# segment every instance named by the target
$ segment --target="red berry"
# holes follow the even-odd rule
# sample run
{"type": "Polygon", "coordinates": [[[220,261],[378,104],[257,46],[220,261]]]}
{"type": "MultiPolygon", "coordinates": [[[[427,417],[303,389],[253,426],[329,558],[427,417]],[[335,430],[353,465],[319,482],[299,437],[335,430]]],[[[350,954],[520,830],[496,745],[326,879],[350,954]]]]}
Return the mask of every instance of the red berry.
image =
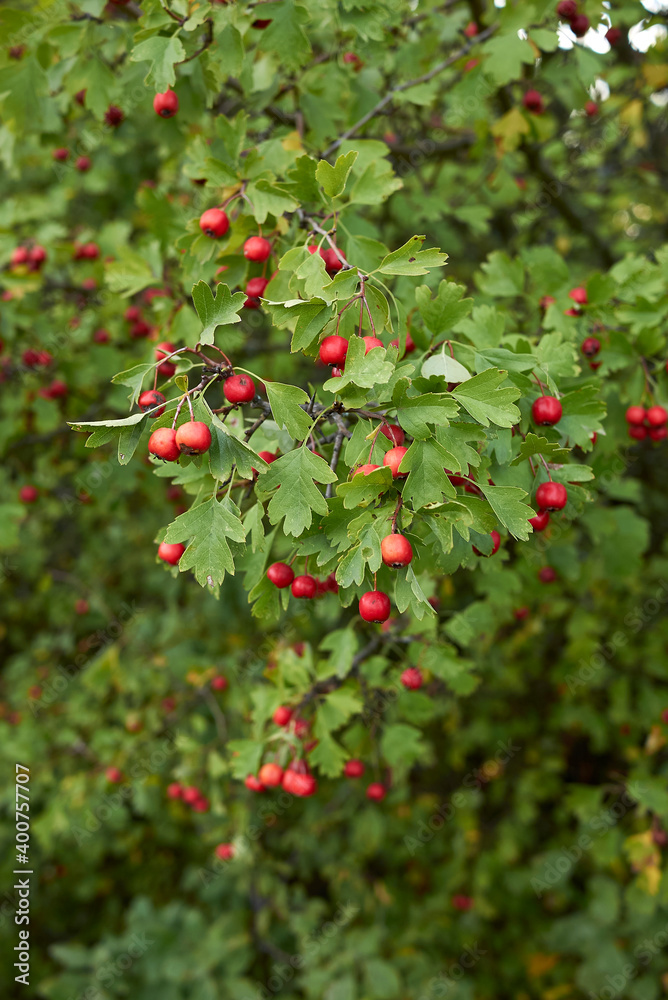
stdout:
{"type": "Polygon", "coordinates": [[[176,565],[185,551],[185,546],[180,543],[171,543],[161,542],[158,548],[158,557],[164,561],[171,565],[176,565]]]}
{"type": "Polygon", "coordinates": [[[226,677],[222,675],[217,675],[212,679],[211,684],[211,688],[216,691],[221,691],[226,690],[228,686],[228,682],[226,677]]]}
{"type": "Polygon", "coordinates": [[[190,455],[197,455],[206,452],[210,447],[212,438],[210,430],[206,423],[199,421],[188,421],[180,426],[176,432],[176,442],[181,452],[190,455]]]}
{"type": "Polygon", "coordinates": [[[587,304],[588,300],[587,289],[581,286],[577,286],[569,291],[569,296],[576,304],[581,305],[587,304]]]}
{"type": "Polygon", "coordinates": [[[250,402],[254,398],[256,391],[253,379],[248,376],[243,374],[229,376],[224,383],[223,389],[225,397],[229,402],[234,404],[250,402]]]}
{"type": "Polygon", "coordinates": [[[647,409],[645,418],[649,426],[656,428],[665,425],[668,420],[668,413],[661,405],[655,405],[647,409]]]}
{"type": "Polygon", "coordinates": [[[348,341],[342,337],[337,335],[333,335],[324,338],[320,345],[319,352],[319,357],[323,364],[342,367],[346,358],[348,347],[348,341]]]}
{"type": "Polygon", "coordinates": [[[526,110],[533,114],[539,115],[544,112],[544,104],[542,95],[536,89],[530,89],[523,95],[523,104],[526,110]]]}
{"type": "Polygon", "coordinates": [[[284,589],[292,583],[295,577],[292,568],[288,565],[282,562],[276,562],[269,567],[267,571],[267,577],[277,588],[284,589]]]}
{"type": "Polygon", "coordinates": [[[230,843],[221,843],[215,847],[215,853],[218,858],[222,860],[229,860],[233,858],[235,853],[233,845],[230,843]]]}
{"type": "Polygon", "coordinates": [[[118,106],[110,105],[104,115],[105,123],[111,127],[116,128],[122,123],[125,117],[124,113],[118,106]]]}
{"type": "Polygon", "coordinates": [[[291,720],[293,715],[292,710],[285,706],[278,706],[274,712],[272,717],[275,724],[279,726],[287,726],[291,720]]]}
{"type": "Polygon", "coordinates": [[[631,405],[626,411],[625,418],[628,423],[634,425],[643,425],[646,415],[644,407],[637,405],[631,405]]]}
{"type": "MultiPolygon", "coordinates": [[[[406,338],[406,342],[404,355],[407,355],[416,350],[416,346],[412,338],[410,333],[407,333],[406,338]]],[[[399,348],[399,339],[397,338],[390,342],[392,346],[399,348]]]]}
{"type": "Polygon", "coordinates": [[[186,786],[182,791],[182,799],[188,804],[192,805],[200,799],[201,795],[199,789],[193,786],[186,786]]]}
{"type": "Polygon", "coordinates": [[[413,551],[410,541],[404,536],[398,533],[387,535],[381,542],[381,553],[383,561],[386,565],[395,568],[406,566],[411,562],[413,555],[413,551]]]}
{"type": "Polygon", "coordinates": [[[367,798],[373,801],[381,801],[385,798],[387,791],[384,785],[380,783],[372,783],[367,787],[366,794],[367,798]]]}
{"type": "Polygon", "coordinates": [[[89,609],[89,604],[87,600],[83,599],[79,599],[75,602],[74,609],[76,614],[80,615],[84,615],[88,613],[89,609]]]}
{"type": "Polygon", "coordinates": [[[590,27],[590,22],[588,17],[583,14],[576,14],[576,16],[571,19],[570,24],[571,29],[577,38],[581,38],[586,35],[590,27]]]}
{"type": "Polygon", "coordinates": [[[27,504],[33,503],[38,499],[39,493],[36,487],[32,485],[25,485],[19,489],[19,498],[22,503],[27,504]]]}
{"type": "Polygon", "coordinates": [[[87,172],[91,167],[91,162],[90,157],[82,156],[76,159],[75,168],[80,172],[87,172]]]}
{"type": "Polygon", "coordinates": [[[382,467],[375,464],[368,463],[359,466],[355,468],[352,472],[353,476],[360,474],[367,475],[382,467]]]}
{"type": "Polygon", "coordinates": [[[260,236],[255,236],[247,239],[244,244],[243,251],[245,258],[251,261],[262,262],[267,260],[271,253],[271,243],[266,239],[260,236]]]}
{"type": "Polygon", "coordinates": [[[409,690],[417,690],[423,685],[423,676],[421,670],[415,667],[410,667],[402,672],[400,679],[403,686],[409,690]]]}
{"type": "Polygon", "coordinates": [[[384,346],[383,342],[378,338],[374,336],[365,336],[362,338],[365,344],[365,355],[369,353],[372,350],[379,347],[383,348],[384,346]]]}
{"type": "Polygon", "coordinates": [[[470,21],[464,29],[464,35],[469,38],[473,38],[478,34],[479,30],[478,26],[475,21],[470,21]]]}
{"type": "Polygon", "coordinates": [[[547,566],[541,568],[538,574],[538,578],[541,583],[550,583],[556,581],[557,577],[556,571],[551,567],[547,566]]]}
{"type": "Polygon", "coordinates": [[[325,249],[321,249],[321,257],[323,258],[327,272],[336,273],[343,267],[342,254],[333,248],[329,248],[325,249]]]}
{"type": "Polygon", "coordinates": [[[256,29],[261,30],[265,29],[272,23],[272,19],[257,19],[252,22],[251,26],[256,29]]]}
{"type": "Polygon", "coordinates": [[[118,783],[122,782],[123,778],[122,772],[116,767],[110,767],[106,769],[105,774],[106,780],[111,783],[118,783]]]}
{"type": "Polygon", "coordinates": [[[586,112],[587,117],[592,117],[596,116],[599,112],[599,107],[597,103],[593,101],[587,101],[584,106],[585,114],[586,112]]]}
{"type": "Polygon", "coordinates": [[[559,16],[567,20],[570,20],[577,15],[577,5],[575,0],[562,0],[557,5],[556,11],[559,16]]]}
{"type": "Polygon", "coordinates": [[[258,777],[260,782],[266,787],[275,787],[281,784],[283,776],[283,769],[276,763],[271,762],[263,765],[259,771],[258,777]]]}
{"type": "Polygon", "coordinates": [[[176,461],[180,454],[180,450],[176,440],[176,433],[175,429],[163,427],[154,431],[149,438],[148,447],[149,452],[166,461],[176,461]]]}
{"type": "Polygon", "coordinates": [[[28,252],[28,266],[31,271],[36,271],[40,269],[47,258],[47,252],[43,246],[37,244],[28,252]]]}
{"type": "Polygon", "coordinates": [[[165,406],[159,404],[164,404],[166,400],[165,396],[159,390],[146,390],[139,395],[138,400],[138,406],[143,413],[153,409],[155,407],[159,408],[150,414],[153,420],[164,413],[165,406]]]}
{"type": "Polygon", "coordinates": [[[539,510],[534,517],[528,519],[534,531],[539,532],[544,530],[548,525],[550,518],[549,510],[539,510]]]}
{"type": "Polygon", "coordinates": [[[29,259],[29,250],[23,246],[18,246],[12,253],[10,260],[10,266],[15,267],[28,263],[29,259]]]}
{"type": "Polygon", "coordinates": [[[404,430],[398,425],[394,424],[381,424],[380,433],[393,442],[394,446],[399,446],[403,445],[405,438],[404,430]]]}
{"type": "Polygon", "coordinates": [[[394,478],[403,478],[407,476],[409,472],[400,472],[399,468],[404,457],[408,450],[406,447],[398,446],[388,451],[384,456],[383,461],[383,465],[390,468],[394,478]]]}
{"type": "Polygon", "coordinates": [[[350,759],[344,766],[344,775],[349,778],[357,778],[362,776],[365,771],[365,766],[362,761],[355,759],[350,759]]]}
{"type": "Polygon", "coordinates": [[[469,910],[474,906],[474,901],[472,898],[462,894],[457,894],[452,897],[452,904],[455,909],[464,912],[469,910]]]}
{"type": "Polygon", "coordinates": [[[247,788],[252,791],[257,792],[262,792],[266,790],[266,786],[261,783],[256,777],[252,775],[248,775],[244,782],[247,788]]]}
{"type": "Polygon", "coordinates": [[[124,319],[130,323],[134,323],[140,320],[141,316],[140,310],[138,306],[132,305],[127,308],[124,313],[124,319]]]}
{"type": "Polygon", "coordinates": [[[664,440],[668,435],[668,428],[664,425],[659,427],[654,427],[649,430],[649,436],[651,440],[656,441],[664,440]]]}
{"type": "Polygon", "coordinates": [[[176,350],[175,345],[170,342],[161,342],[156,345],[155,350],[155,360],[161,360],[170,357],[174,352],[176,350]]]}
{"type": "Polygon", "coordinates": [[[563,411],[561,402],[555,397],[551,396],[540,396],[534,402],[532,406],[532,417],[536,424],[543,426],[551,426],[557,423],[561,419],[563,411]]]}
{"type": "Polygon", "coordinates": [[[331,370],[331,376],[334,377],[342,377],[344,372],[343,373],[343,369],[333,366],[331,370]]]}
{"type": "Polygon", "coordinates": [[[69,157],[69,149],[62,147],[53,150],[52,155],[54,160],[61,162],[66,161],[69,157]]]}
{"type": "Polygon", "coordinates": [[[193,811],[200,813],[208,812],[210,805],[209,800],[205,797],[201,796],[192,804],[193,811]]]}
{"type": "Polygon", "coordinates": [[[199,222],[200,228],[205,235],[214,238],[222,237],[228,231],[229,225],[228,215],[223,211],[214,207],[204,212],[201,216],[199,222]]]}
{"type": "Polygon", "coordinates": [[[282,787],[290,793],[300,797],[307,797],[313,795],[317,790],[317,783],[315,778],[310,774],[297,769],[297,765],[293,764],[285,771],[282,781],[282,787]]]}
{"type": "Polygon", "coordinates": [[[389,618],[391,610],[390,598],[383,592],[375,590],[364,593],[359,601],[359,612],[361,616],[365,621],[373,623],[381,623],[385,621],[389,618]]]}
{"type": "Polygon", "coordinates": [[[317,583],[314,577],[309,574],[299,576],[295,577],[292,583],[291,588],[292,595],[296,598],[310,599],[316,597],[317,583]]]}
{"type": "Polygon", "coordinates": [[[586,337],[582,344],[581,349],[582,353],[587,357],[594,357],[601,349],[601,343],[596,337],[586,337]]]}
{"type": "Polygon", "coordinates": [[[578,309],[574,308],[570,308],[566,310],[564,310],[564,315],[570,316],[573,317],[578,317],[580,314],[578,309]]]}
{"type": "Polygon", "coordinates": [[[613,47],[617,46],[623,37],[623,33],[621,29],[612,27],[606,32],[605,36],[611,46],[613,47]]]}
{"type": "Polygon", "coordinates": [[[248,296],[257,298],[262,296],[269,282],[268,279],[261,277],[256,277],[250,279],[247,283],[245,291],[248,296]]]}
{"type": "Polygon", "coordinates": [[[167,793],[168,797],[174,800],[181,799],[183,796],[183,792],[184,790],[180,783],[176,782],[172,782],[167,787],[167,793]]]}
{"type": "Polygon", "coordinates": [[[83,89],[75,93],[74,98],[77,103],[81,106],[83,106],[85,101],[86,89],[83,89]]]}
{"type": "Polygon", "coordinates": [[[647,436],[648,433],[646,428],[641,425],[629,425],[629,436],[634,439],[639,440],[644,440],[647,436]]]}
{"type": "Polygon", "coordinates": [[[529,608],[527,606],[523,606],[513,611],[514,618],[519,621],[526,619],[529,616],[530,612],[529,608]]]}
{"type": "Polygon", "coordinates": [[[156,113],[164,118],[169,118],[174,116],[177,112],[179,108],[179,103],[178,96],[170,88],[162,93],[157,93],[154,98],[153,103],[153,107],[156,113]]]}
{"type": "Polygon", "coordinates": [[[563,509],[566,505],[568,496],[566,488],[563,484],[551,481],[543,483],[537,488],[536,495],[536,500],[540,508],[546,511],[555,511],[563,509]]]}

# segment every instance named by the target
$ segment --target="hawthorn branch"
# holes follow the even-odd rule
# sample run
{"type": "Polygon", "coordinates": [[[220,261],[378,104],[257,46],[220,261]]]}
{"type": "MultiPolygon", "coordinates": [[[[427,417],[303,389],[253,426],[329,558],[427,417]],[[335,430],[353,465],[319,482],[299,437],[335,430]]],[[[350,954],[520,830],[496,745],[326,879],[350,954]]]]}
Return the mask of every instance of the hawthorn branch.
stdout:
{"type": "Polygon", "coordinates": [[[377,104],[339,137],[321,154],[321,158],[327,158],[340,147],[344,141],[354,136],[356,132],[370,121],[386,107],[390,104],[397,94],[420,84],[428,82],[452,65],[469,52],[474,45],[484,41],[492,35],[497,29],[497,25],[493,25],[480,33],[428,72],[420,76],[391,88],[377,104]]]}
{"type": "MultiPolygon", "coordinates": [[[[339,429],[336,434],[330,467],[333,472],[336,472],[337,467],[345,435],[343,430],[339,429]]],[[[326,488],[325,498],[328,499],[332,497],[334,484],[333,483],[329,483],[326,488]]]]}

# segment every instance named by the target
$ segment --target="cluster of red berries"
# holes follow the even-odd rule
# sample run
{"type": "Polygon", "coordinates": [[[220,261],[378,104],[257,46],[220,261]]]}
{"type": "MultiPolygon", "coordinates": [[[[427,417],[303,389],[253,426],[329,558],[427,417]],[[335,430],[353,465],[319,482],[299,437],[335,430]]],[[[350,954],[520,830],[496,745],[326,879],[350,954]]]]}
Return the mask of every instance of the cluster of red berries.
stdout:
{"type": "Polygon", "coordinates": [[[73,255],[73,260],[95,260],[99,258],[100,254],[100,248],[96,243],[92,242],[81,244],[75,244],[73,255]]]}
{"type": "Polygon", "coordinates": [[[16,247],[11,256],[10,261],[10,268],[13,269],[24,267],[29,271],[35,272],[40,270],[47,259],[47,252],[45,248],[37,243],[29,247],[23,245],[16,247]]]}
{"type": "Polygon", "coordinates": [[[590,27],[590,23],[589,19],[586,15],[578,13],[578,4],[573,0],[562,0],[557,5],[557,14],[569,22],[571,29],[577,38],[582,38],[588,31],[590,27]]]}
{"type": "Polygon", "coordinates": [[[292,594],[295,598],[310,599],[321,596],[329,592],[337,594],[339,589],[334,573],[330,574],[325,580],[319,580],[307,573],[296,576],[291,566],[282,562],[276,562],[269,567],[266,574],[268,579],[279,589],[284,589],[290,586],[292,594]]]}
{"type": "Polygon", "coordinates": [[[633,405],[628,408],[625,415],[626,420],[629,426],[629,436],[636,440],[643,440],[648,437],[653,441],[660,441],[668,437],[668,412],[661,405],[654,405],[646,409],[639,405],[633,405]]]}
{"type": "MultiPolygon", "coordinates": [[[[207,425],[200,421],[191,420],[184,423],[176,430],[172,428],[159,428],[150,435],[148,446],[149,453],[166,461],[176,461],[182,453],[190,455],[197,455],[205,452],[209,449],[211,442],[211,433],[207,425]]],[[[150,395],[159,395],[154,392],[150,395]]]]}
{"type": "Polygon", "coordinates": [[[194,812],[204,813],[208,811],[210,807],[210,802],[196,786],[185,786],[178,782],[173,782],[168,785],[167,790],[168,797],[173,800],[180,800],[191,807],[194,812]]]}

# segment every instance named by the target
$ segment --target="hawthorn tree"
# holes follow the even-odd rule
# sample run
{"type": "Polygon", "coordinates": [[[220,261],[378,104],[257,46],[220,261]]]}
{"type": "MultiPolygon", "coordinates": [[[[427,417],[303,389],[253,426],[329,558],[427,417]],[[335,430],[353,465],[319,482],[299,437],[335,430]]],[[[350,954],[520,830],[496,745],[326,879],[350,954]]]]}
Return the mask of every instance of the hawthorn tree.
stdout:
{"type": "Polygon", "coordinates": [[[638,3],[329,2],[82,3],[4,7],[0,100],[3,157],[2,274],[3,588],[8,610],[3,720],[7,758],[31,762],[40,810],[32,832],[53,911],[36,918],[46,944],[35,959],[45,997],[83,996],[97,982],[111,995],[181,996],[180,980],[195,975],[197,996],[414,997],[539,990],[552,999],[580,992],[653,1000],[658,994],[667,883],[660,864],[668,811],[661,625],[668,593],[664,578],[666,404],[665,87],[662,14],[638,3]],[[160,939],[122,966],[138,927],[160,939]],[[166,891],[163,870],[179,871],[177,891],[166,891]]]}

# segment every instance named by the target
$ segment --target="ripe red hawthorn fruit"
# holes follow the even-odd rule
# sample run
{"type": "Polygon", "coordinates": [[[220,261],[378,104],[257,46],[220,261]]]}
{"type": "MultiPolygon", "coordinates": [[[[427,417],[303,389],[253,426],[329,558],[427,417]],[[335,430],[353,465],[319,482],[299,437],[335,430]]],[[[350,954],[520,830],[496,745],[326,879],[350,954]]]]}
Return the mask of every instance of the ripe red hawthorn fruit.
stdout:
{"type": "Polygon", "coordinates": [[[104,115],[105,123],[109,126],[113,128],[119,127],[124,120],[125,116],[123,111],[118,106],[110,105],[104,115]]]}
{"type": "Polygon", "coordinates": [[[421,670],[415,667],[410,667],[402,672],[400,679],[403,686],[408,690],[417,690],[423,685],[423,676],[421,670]]]}
{"type": "Polygon", "coordinates": [[[55,379],[46,387],[44,387],[39,390],[39,396],[45,399],[52,400],[64,397],[68,394],[68,386],[63,380],[55,379]]]}
{"type": "Polygon", "coordinates": [[[185,550],[185,546],[180,543],[171,543],[161,542],[158,548],[158,557],[162,560],[171,565],[177,565],[185,550]]]}
{"type": "Polygon", "coordinates": [[[333,248],[321,249],[321,256],[324,261],[326,269],[329,273],[337,273],[343,267],[343,263],[341,251],[333,248]]]}
{"type": "Polygon", "coordinates": [[[346,358],[348,347],[348,341],[343,337],[336,335],[332,335],[324,338],[320,345],[319,352],[319,357],[323,364],[340,367],[344,364],[346,358]]]}
{"type": "Polygon", "coordinates": [[[10,260],[10,267],[17,267],[28,263],[29,259],[29,249],[23,246],[18,246],[12,253],[10,260]]]}
{"type": "Polygon", "coordinates": [[[179,108],[179,102],[178,97],[174,91],[170,89],[166,91],[155,95],[153,102],[153,108],[158,115],[164,118],[171,118],[176,114],[179,108]]]}
{"type": "Polygon", "coordinates": [[[69,150],[63,146],[58,148],[54,149],[52,153],[53,159],[59,162],[65,162],[69,157],[69,150]]]}
{"type": "Polygon", "coordinates": [[[127,308],[124,313],[124,318],[127,322],[134,323],[138,321],[141,317],[139,306],[133,305],[127,308]]]}
{"type": "Polygon", "coordinates": [[[365,336],[361,339],[363,339],[365,346],[365,355],[369,353],[372,350],[379,347],[384,348],[383,342],[378,338],[374,336],[365,336]]]}
{"type": "Polygon", "coordinates": [[[529,608],[527,606],[523,606],[516,609],[513,613],[515,619],[519,621],[526,619],[529,616],[530,612],[529,608]]]}
{"type": "Polygon", "coordinates": [[[182,791],[182,797],[184,802],[191,805],[197,801],[202,796],[198,788],[194,786],[185,786],[182,791]]]}
{"type": "Polygon", "coordinates": [[[300,763],[303,767],[303,762],[295,762],[285,771],[282,781],[282,786],[284,790],[298,797],[308,797],[316,793],[317,789],[317,782],[313,775],[299,769],[300,763]]]}
{"type": "Polygon", "coordinates": [[[462,894],[457,894],[452,897],[452,904],[454,908],[462,912],[470,910],[474,906],[474,901],[472,898],[462,894]]]}
{"type": "Polygon", "coordinates": [[[116,767],[112,767],[106,768],[105,775],[107,781],[114,784],[121,783],[123,779],[123,775],[121,771],[116,767]]]}
{"type": "Polygon", "coordinates": [[[178,782],[172,782],[167,787],[167,794],[170,799],[177,800],[182,798],[184,789],[182,785],[178,782]]]}
{"type": "Polygon", "coordinates": [[[584,108],[587,117],[594,117],[598,115],[599,111],[599,107],[597,103],[593,101],[586,101],[584,108]]]}
{"type": "Polygon", "coordinates": [[[382,467],[373,463],[368,463],[359,466],[352,470],[352,475],[355,476],[359,474],[368,475],[378,469],[382,467]]]}
{"type": "Polygon", "coordinates": [[[621,29],[613,27],[611,27],[605,34],[606,39],[613,48],[618,45],[622,39],[623,33],[621,29]]]}
{"type": "Polygon", "coordinates": [[[538,578],[540,582],[545,584],[555,582],[557,578],[556,572],[551,566],[541,567],[538,573],[538,578]]]}
{"type": "Polygon", "coordinates": [[[173,354],[176,349],[174,344],[170,342],[159,342],[155,348],[155,359],[159,361],[168,357],[173,354]]]}
{"type": "Polygon", "coordinates": [[[269,279],[261,277],[256,277],[249,279],[245,290],[248,296],[258,297],[262,296],[269,282],[269,279]]]}
{"type": "Polygon", "coordinates": [[[83,106],[85,101],[86,89],[83,89],[75,93],[74,98],[77,103],[81,106],[83,106]]]}
{"type": "Polygon", "coordinates": [[[275,787],[281,784],[283,776],[283,769],[277,763],[271,762],[262,766],[259,771],[258,776],[259,780],[264,787],[275,787]]]}
{"type": "Polygon", "coordinates": [[[587,304],[588,300],[587,289],[581,286],[579,286],[570,290],[568,294],[569,296],[576,304],[581,305],[587,304]]]}
{"type": "Polygon", "coordinates": [[[536,501],[541,509],[550,512],[561,510],[566,506],[568,496],[566,488],[563,484],[551,481],[543,483],[537,488],[536,495],[536,501]]]}
{"type": "Polygon", "coordinates": [[[632,425],[643,425],[646,415],[644,407],[637,405],[631,405],[626,411],[625,418],[627,422],[632,425]]]}
{"type": "Polygon", "coordinates": [[[523,105],[527,111],[538,116],[544,113],[544,104],[542,95],[536,89],[530,89],[523,95],[523,105]]]}
{"type": "Polygon", "coordinates": [[[381,424],[380,433],[390,440],[395,446],[399,446],[403,445],[405,438],[404,430],[398,425],[394,424],[381,424]]]}
{"type": "Polygon", "coordinates": [[[351,759],[344,764],[344,775],[349,778],[358,778],[364,775],[365,770],[365,766],[363,762],[357,759],[351,759]]]}
{"type": "Polygon", "coordinates": [[[463,32],[466,37],[471,38],[475,37],[479,32],[479,28],[476,22],[472,21],[466,25],[463,32]]]}
{"type": "Polygon", "coordinates": [[[76,614],[80,615],[84,615],[88,613],[89,609],[89,604],[87,600],[83,599],[79,599],[75,602],[74,609],[76,614]]]}
{"type": "Polygon", "coordinates": [[[87,172],[91,167],[91,162],[90,157],[82,156],[76,159],[75,166],[76,170],[80,172],[87,172]]]}
{"type": "Polygon", "coordinates": [[[22,360],[24,365],[29,368],[42,367],[47,367],[52,363],[53,359],[50,352],[31,349],[28,349],[22,353],[22,360]]]}
{"type": "Polygon", "coordinates": [[[175,698],[171,696],[167,696],[161,700],[161,706],[165,712],[170,713],[174,711],[177,705],[177,702],[175,698]]]}
{"type": "Polygon", "coordinates": [[[636,440],[643,440],[647,437],[648,431],[644,426],[640,425],[630,425],[628,433],[630,437],[636,440]]]}
{"type": "Polygon", "coordinates": [[[596,337],[586,337],[581,346],[582,354],[590,358],[598,354],[601,349],[601,343],[596,337]]]}
{"type": "Polygon", "coordinates": [[[291,585],[294,579],[294,572],[290,566],[282,562],[278,562],[271,565],[267,571],[267,577],[278,589],[283,589],[291,585]]]}
{"type": "Polygon", "coordinates": [[[157,457],[170,462],[176,461],[180,455],[180,450],[176,440],[176,433],[175,429],[163,427],[153,431],[149,439],[148,446],[148,451],[157,457]]]}
{"type": "Polygon", "coordinates": [[[33,503],[38,499],[39,493],[36,487],[28,484],[20,488],[19,493],[19,498],[22,503],[27,504],[33,503]]]}
{"type": "Polygon", "coordinates": [[[547,309],[551,305],[556,304],[556,299],[550,295],[542,296],[539,302],[539,306],[543,309],[547,309]]]}
{"type": "Polygon", "coordinates": [[[375,590],[364,593],[359,601],[359,613],[364,620],[371,623],[381,623],[385,621],[389,618],[391,610],[390,599],[386,593],[375,590]]]}
{"type": "Polygon", "coordinates": [[[573,0],[562,0],[557,5],[556,11],[559,16],[564,18],[570,20],[577,15],[577,3],[573,0]]]}
{"type": "Polygon", "coordinates": [[[278,706],[274,712],[272,717],[275,724],[279,726],[287,726],[292,718],[292,710],[285,706],[278,706]]]}
{"type": "Polygon", "coordinates": [[[576,14],[570,21],[570,27],[577,38],[581,38],[585,36],[589,30],[590,26],[589,18],[583,14],[576,14]]]}
{"type": "Polygon", "coordinates": [[[561,419],[563,411],[561,402],[555,397],[551,396],[540,396],[534,402],[532,406],[532,416],[535,423],[541,426],[551,426],[557,423],[561,419]]]}
{"type": "Polygon", "coordinates": [[[381,553],[383,561],[386,565],[392,568],[397,568],[405,566],[411,562],[413,555],[413,551],[410,541],[404,536],[398,533],[387,535],[381,542],[381,553]]]}
{"type": "Polygon", "coordinates": [[[245,242],[243,248],[244,255],[247,260],[257,262],[263,262],[267,260],[271,253],[271,245],[270,241],[260,236],[254,236],[248,238],[245,242]]]}
{"type": "Polygon", "coordinates": [[[390,468],[392,472],[393,478],[403,478],[407,476],[409,472],[400,472],[399,468],[404,457],[408,450],[406,447],[398,446],[385,453],[383,460],[383,465],[390,468]]]}
{"type": "Polygon", "coordinates": [[[372,783],[367,787],[366,794],[367,798],[372,801],[382,801],[385,797],[387,793],[387,790],[383,784],[379,783],[372,783]]]}
{"type": "Polygon", "coordinates": [[[200,228],[204,234],[212,238],[218,238],[223,236],[229,229],[229,220],[227,215],[222,209],[212,208],[204,212],[201,216],[199,222],[200,228]]]}
{"type": "Polygon", "coordinates": [[[539,510],[534,517],[528,519],[529,523],[531,524],[534,531],[539,532],[544,530],[548,525],[550,518],[549,510],[539,510]]]}
{"type": "Polygon", "coordinates": [[[221,843],[216,846],[215,851],[215,855],[222,860],[231,860],[234,856],[235,852],[232,843],[221,843]]]}
{"type": "MultiPolygon", "coordinates": [[[[414,352],[416,348],[415,342],[413,340],[410,333],[407,331],[406,338],[406,342],[405,347],[404,356],[414,352]]],[[[390,342],[393,347],[399,348],[399,339],[397,338],[390,342]]]]}
{"type": "Polygon", "coordinates": [[[163,414],[166,406],[160,404],[166,404],[166,398],[163,393],[157,390],[146,390],[139,395],[138,400],[138,406],[143,413],[153,409],[155,407],[159,407],[150,416],[154,419],[163,414]]]}
{"type": "Polygon", "coordinates": [[[211,684],[211,688],[216,691],[223,691],[227,689],[228,685],[228,681],[226,677],[222,675],[217,675],[212,679],[211,684]]]}
{"type": "Polygon", "coordinates": [[[254,397],[256,393],[255,384],[251,377],[243,374],[229,376],[224,382],[223,391],[228,402],[236,404],[250,402],[254,397]]]}
{"type": "Polygon", "coordinates": [[[200,813],[204,813],[208,811],[210,806],[210,802],[207,798],[202,796],[195,801],[192,805],[193,811],[200,813]]]}
{"type": "Polygon", "coordinates": [[[47,250],[42,246],[36,243],[28,253],[28,266],[30,271],[39,271],[47,258],[47,250]]]}
{"type": "Polygon", "coordinates": [[[668,427],[664,426],[649,428],[649,436],[651,440],[656,441],[660,441],[665,439],[668,435],[668,427]]]}
{"type": "Polygon", "coordinates": [[[266,790],[266,787],[256,777],[252,775],[248,775],[244,781],[245,786],[250,790],[256,792],[262,792],[266,790]]]}
{"type": "Polygon", "coordinates": [[[190,455],[198,455],[207,451],[211,444],[212,437],[208,426],[204,422],[198,421],[188,421],[180,426],[176,432],[176,442],[181,452],[190,455]]]}
{"type": "Polygon", "coordinates": [[[647,409],[645,417],[647,424],[651,427],[662,427],[668,420],[668,413],[661,405],[655,405],[647,409]]]}
{"type": "Polygon", "coordinates": [[[317,581],[311,574],[305,574],[295,577],[291,585],[291,593],[295,598],[304,599],[311,599],[316,596],[317,588],[317,581]]]}
{"type": "MultiPolygon", "coordinates": [[[[493,546],[490,555],[491,556],[496,554],[500,546],[501,540],[501,535],[495,530],[490,531],[490,537],[492,540],[493,546]]],[[[484,555],[473,545],[473,550],[475,554],[479,556],[484,555]]]]}

